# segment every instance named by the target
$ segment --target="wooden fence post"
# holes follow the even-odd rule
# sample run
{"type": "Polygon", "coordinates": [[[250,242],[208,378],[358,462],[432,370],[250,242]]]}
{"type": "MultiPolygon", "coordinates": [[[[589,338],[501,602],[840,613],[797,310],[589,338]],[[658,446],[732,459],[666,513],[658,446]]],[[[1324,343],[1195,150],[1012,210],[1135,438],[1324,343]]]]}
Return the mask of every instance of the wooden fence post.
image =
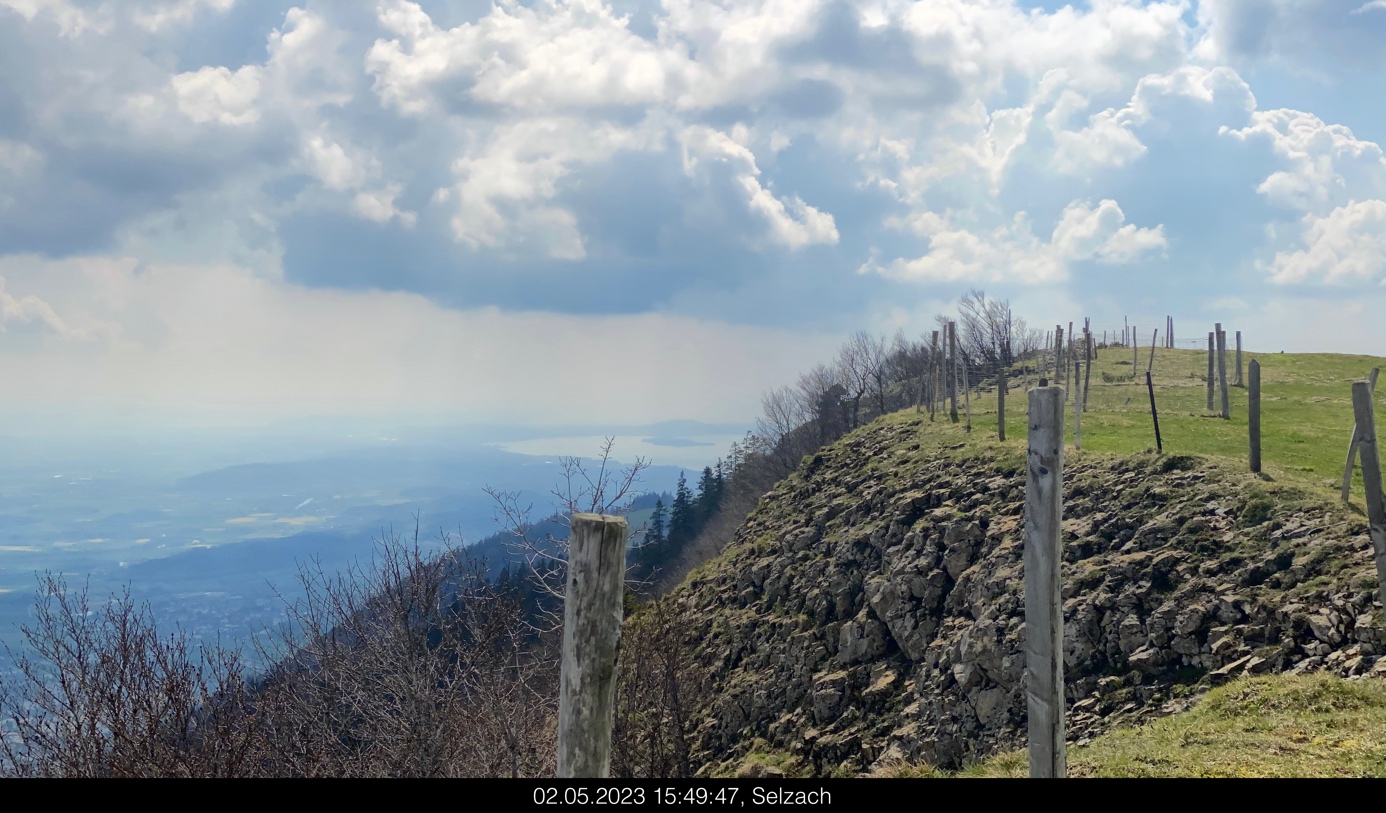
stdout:
{"type": "Polygon", "coordinates": [[[1217,335],[1217,368],[1221,398],[1221,418],[1230,420],[1230,410],[1229,395],[1226,368],[1226,335],[1219,322],[1214,328],[1217,335]]]}
{"type": "Polygon", "coordinates": [[[1059,382],[1063,382],[1064,376],[1063,341],[1063,330],[1060,324],[1056,328],[1054,343],[1055,380],[1059,382]]]}
{"type": "MultiPolygon", "coordinates": [[[[1260,366],[1258,360],[1252,359],[1249,364],[1248,420],[1249,434],[1249,459],[1251,472],[1258,474],[1261,472],[1261,413],[1260,366]]],[[[1348,478],[1350,483],[1351,461],[1348,478]]],[[[1349,462],[1353,453],[1349,452],[1349,462]]]]}
{"type": "Polygon", "coordinates": [[[1095,356],[1091,332],[1085,331],[1085,362],[1082,397],[1083,403],[1083,410],[1087,412],[1091,373],[1092,360],[1095,356]]]}
{"type": "MultiPolygon", "coordinates": [[[[1355,424],[1350,440],[1346,461],[1342,487],[1342,500],[1345,502],[1349,501],[1353,467],[1355,462],[1359,437],[1358,426],[1355,424]]],[[[1373,394],[1379,373],[1379,368],[1372,368],[1367,379],[1373,394]]]]}
{"type": "Polygon", "coordinates": [[[1208,412],[1212,412],[1214,408],[1215,370],[1215,334],[1211,331],[1208,335],[1208,359],[1207,364],[1206,387],[1207,401],[1206,408],[1208,412]]]}
{"type": "Polygon", "coordinates": [[[930,366],[930,421],[935,421],[938,400],[939,374],[939,331],[933,329],[931,341],[930,366]]]}
{"type": "Polygon", "coordinates": [[[957,343],[955,323],[950,321],[947,326],[948,337],[949,367],[950,413],[950,421],[956,424],[959,420],[957,404],[958,396],[957,343]]]}
{"type": "Polygon", "coordinates": [[[1153,388],[1153,381],[1151,372],[1147,371],[1146,376],[1146,382],[1148,390],[1154,428],[1155,436],[1157,443],[1157,453],[1162,453],[1162,440],[1158,423],[1158,416],[1153,388]]]}
{"type": "Polygon", "coordinates": [[[1235,354],[1235,380],[1233,386],[1238,387],[1243,387],[1242,340],[1241,331],[1236,331],[1235,336],[1236,347],[1235,354]]]}
{"type": "Polygon", "coordinates": [[[1138,368],[1139,360],[1138,333],[1134,324],[1131,328],[1131,344],[1133,351],[1133,373],[1132,375],[1133,381],[1135,373],[1138,368]]]}
{"type": "Polygon", "coordinates": [[[1008,384],[1004,365],[999,366],[997,387],[998,407],[998,440],[1002,441],[1006,441],[1005,418],[1005,404],[1008,384]]]}
{"type": "Polygon", "coordinates": [[[1152,342],[1149,357],[1148,368],[1147,372],[1153,372],[1153,362],[1155,355],[1155,349],[1159,331],[1156,329],[1152,336],[1152,342]]]}
{"type": "Polygon", "coordinates": [[[1064,447],[1063,417],[1065,396],[1059,387],[1040,387],[1029,392],[1028,441],[1023,563],[1025,598],[1029,773],[1032,778],[1066,777],[1065,709],[1063,665],[1063,617],[1060,585],[1063,463],[1064,447]]]}
{"type": "Polygon", "coordinates": [[[1370,535],[1373,544],[1378,581],[1378,599],[1386,609],[1386,497],[1383,492],[1378,446],[1375,432],[1373,394],[1370,383],[1365,380],[1353,383],[1353,400],[1356,423],[1360,431],[1359,442],[1370,535]]]}
{"type": "Polygon", "coordinates": [[[962,360],[961,369],[964,398],[966,420],[965,431],[970,433],[972,429],[970,407],[970,385],[967,365],[965,357],[962,360]]]}
{"type": "Polygon", "coordinates": [[[607,778],[609,774],[617,653],[623,617],[623,595],[626,553],[627,521],[619,517],[579,513],[572,516],[565,597],[561,661],[557,749],[557,774],[559,778],[607,778]]]}
{"type": "MultiPolygon", "coordinates": [[[[1074,339],[1073,322],[1069,322],[1067,337],[1067,346],[1069,353],[1070,360],[1076,360],[1076,345],[1074,339]]],[[[1080,380],[1076,378],[1071,381],[1069,386],[1066,390],[1066,397],[1070,394],[1077,395],[1072,391],[1077,388],[1080,380]]],[[[1073,367],[1071,363],[1066,367],[1073,367]]]]}
{"type": "Polygon", "coordinates": [[[1074,394],[1073,403],[1075,418],[1075,449],[1081,449],[1081,415],[1083,411],[1082,396],[1082,391],[1079,383],[1082,377],[1080,367],[1082,363],[1075,359],[1074,364],[1075,373],[1074,376],[1074,394]]]}

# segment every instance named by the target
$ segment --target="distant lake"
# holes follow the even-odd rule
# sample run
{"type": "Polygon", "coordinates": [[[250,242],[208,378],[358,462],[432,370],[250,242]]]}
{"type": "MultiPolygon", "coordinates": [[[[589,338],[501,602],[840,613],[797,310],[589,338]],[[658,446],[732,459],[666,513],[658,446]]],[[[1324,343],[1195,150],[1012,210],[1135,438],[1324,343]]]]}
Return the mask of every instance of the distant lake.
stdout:
{"type": "MultiPolygon", "coordinates": [[[[624,463],[631,461],[636,457],[644,457],[656,465],[670,465],[699,470],[726,456],[731,443],[742,440],[744,435],[689,435],[665,437],[616,437],[612,450],[612,457],[624,463]]],[[[601,436],[575,436],[535,439],[491,444],[506,451],[521,454],[556,458],[566,456],[589,458],[598,456],[606,438],[601,436]]]]}

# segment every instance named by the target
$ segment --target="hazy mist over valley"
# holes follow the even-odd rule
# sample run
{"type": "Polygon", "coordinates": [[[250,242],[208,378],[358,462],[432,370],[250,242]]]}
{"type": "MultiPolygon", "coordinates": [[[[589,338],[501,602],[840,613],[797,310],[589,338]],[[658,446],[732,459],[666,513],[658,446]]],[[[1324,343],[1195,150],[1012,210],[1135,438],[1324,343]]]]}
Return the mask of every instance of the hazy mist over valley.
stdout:
{"type": "Polygon", "coordinates": [[[495,502],[483,488],[522,492],[540,518],[551,512],[560,456],[593,457],[606,437],[614,437],[613,458],[620,463],[644,456],[654,464],[642,473],[642,491],[672,492],[681,470],[694,473],[715,462],[743,427],[685,421],[639,426],[577,426],[535,427],[390,425],[388,421],[339,419],[297,420],[231,430],[107,430],[101,433],[0,438],[0,639],[13,646],[34,602],[35,572],[58,571],[76,585],[89,578],[93,594],[103,597],[129,583],[136,599],[149,601],[158,618],[201,637],[243,640],[282,619],[284,601],[296,597],[298,568],[317,561],[330,573],[371,559],[375,540],[391,529],[412,537],[415,514],[419,517],[421,543],[436,547],[441,531],[471,544],[502,531],[494,519],[495,502]]]}

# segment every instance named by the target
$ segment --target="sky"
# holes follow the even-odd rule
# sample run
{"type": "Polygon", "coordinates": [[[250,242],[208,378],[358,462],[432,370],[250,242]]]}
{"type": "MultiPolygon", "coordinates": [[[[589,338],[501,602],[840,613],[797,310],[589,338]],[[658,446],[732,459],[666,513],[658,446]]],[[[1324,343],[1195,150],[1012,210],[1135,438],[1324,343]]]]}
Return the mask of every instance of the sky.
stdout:
{"type": "Polygon", "coordinates": [[[0,417],[58,422],[99,414],[149,424],[266,420],[309,415],[443,414],[462,422],[629,423],[677,418],[746,422],[762,394],[827,356],[853,330],[917,335],[969,288],[981,288],[1038,326],[1091,317],[1097,330],[1176,323],[1176,339],[1198,340],[1216,321],[1244,333],[1249,349],[1386,354],[1386,159],[1386,0],[1100,0],[1071,4],[989,0],[671,0],[274,2],[269,0],[0,0],[0,417]]]}

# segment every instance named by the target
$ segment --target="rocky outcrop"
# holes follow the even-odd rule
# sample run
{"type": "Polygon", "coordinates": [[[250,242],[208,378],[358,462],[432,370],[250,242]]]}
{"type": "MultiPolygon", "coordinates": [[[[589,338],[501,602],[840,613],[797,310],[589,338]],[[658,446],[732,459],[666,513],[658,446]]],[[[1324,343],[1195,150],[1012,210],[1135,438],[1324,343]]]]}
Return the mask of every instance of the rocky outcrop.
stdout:
{"type": "MultiPolygon", "coordinates": [[[[695,749],[706,773],[740,761],[758,738],[820,773],[866,770],[879,759],[897,757],[950,767],[1025,743],[1022,447],[930,448],[916,421],[896,418],[862,430],[813,457],[763,500],[722,556],[695,571],[675,595],[701,636],[709,699],[695,749]]],[[[1063,585],[1069,734],[1080,741],[1114,724],[1181,709],[1202,689],[1241,673],[1328,668],[1350,676],[1372,671],[1386,649],[1365,522],[1340,507],[1197,459],[1149,454],[1123,458],[1071,454],[1065,468],[1063,585]]]]}

